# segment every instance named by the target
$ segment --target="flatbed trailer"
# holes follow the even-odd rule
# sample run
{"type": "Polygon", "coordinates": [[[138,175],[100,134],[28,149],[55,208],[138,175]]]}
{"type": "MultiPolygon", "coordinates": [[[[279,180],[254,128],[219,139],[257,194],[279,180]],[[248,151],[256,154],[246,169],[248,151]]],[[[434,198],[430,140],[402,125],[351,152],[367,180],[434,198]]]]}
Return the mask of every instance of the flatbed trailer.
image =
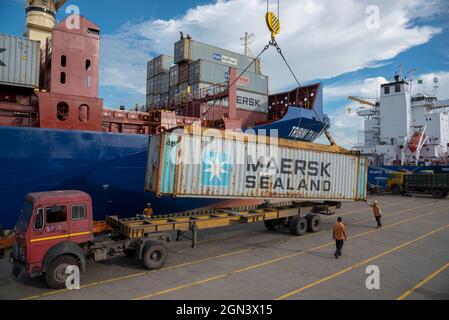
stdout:
{"type": "Polygon", "coordinates": [[[168,254],[165,244],[179,239],[187,233],[191,233],[192,248],[197,244],[198,231],[240,224],[263,222],[267,228],[274,231],[286,226],[293,235],[301,236],[308,232],[319,232],[321,219],[319,214],[331,215],[341,206],[341,202],[292,202],[248,208],[235,208],[215,210],[204,212],[197,211],[150,218],[142,216],[129,219],[121,219],[117,216],[109,216],[100,227],[92,221],[92,202],[89,195],[79,191],[62,191],[30,194],[26,200],[29,211],[24,210],[17,226],[17,242],[10,256],[10,260],[13,265],[13,274],[17,276],[25,272],[32,277],[44,275],[47,283],[50,287],[57,289],[65,288],[67,276],[66,271],[68,266],[76,266],[83,272],[86,268],[86,261],[90,259],[97,262],[124,255],[141,260],[145,268],[152,270],[164,267],[168,254]],[[106,231],[99,234],[94,234],[102,228],[106,231]],[[59,219],[56,223],[55,216],[59,219]]]}

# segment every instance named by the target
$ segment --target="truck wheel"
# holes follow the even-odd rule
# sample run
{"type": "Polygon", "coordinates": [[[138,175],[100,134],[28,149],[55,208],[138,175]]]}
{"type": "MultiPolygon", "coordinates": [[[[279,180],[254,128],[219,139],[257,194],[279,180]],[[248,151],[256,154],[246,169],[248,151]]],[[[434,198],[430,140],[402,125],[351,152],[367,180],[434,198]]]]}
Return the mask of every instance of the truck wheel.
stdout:
{"type": "Polygon", "coordinates": [[[437,199],[441,199],[443,198],[443,194],[442,191],[438,190],[434,190],[432,193],[433,198],[437,199]]]}
{"type": "Polygon", "coordinates": [[[145,267],[150,270],[160,269],[165,263],[168,255],[165,246],[160,243],[154,242],[149,242],[145,247],[142,254],[142,260],[145,267]]]}
{"type": "Polygon", "coordinates": [[[298,236],[302,236],[307,232],[308,224],[306,219],[298,216],[292,218],[289,224],[289,229],[291,233],[298,236]]]}
{"type": "Polygon", "coordinates": [[[315,215],[311,215],[307,221],[308,223],[308,231],[312,233],[314,233],[319,232],[321,224],[321,218],[319,215],[313,214],[315,215]]]}
{"type": "Polygon", "coordinates": [[[79,266],[78,260],[74,256],[64,255],[55,259],[51,262],[49,267],[45,275],[48,286],[54,289],[61,289],[66,288],[66,280],[69,275],[65,273],[68,266],[79,266]]]}
{"type": "Polygon", "coordinates": [[[393,185],[391,188],[392,194],[395,195],[400,195],[402,190],[401,190],[400,186],[396,185],[393,185]]]}
{"type": "Polygon", "coordinates": [[[265,220],[264,223],[266,228],[271,231],[278,231],[281,227],[281,225],[277,218],[273,220],[265,220]]]}

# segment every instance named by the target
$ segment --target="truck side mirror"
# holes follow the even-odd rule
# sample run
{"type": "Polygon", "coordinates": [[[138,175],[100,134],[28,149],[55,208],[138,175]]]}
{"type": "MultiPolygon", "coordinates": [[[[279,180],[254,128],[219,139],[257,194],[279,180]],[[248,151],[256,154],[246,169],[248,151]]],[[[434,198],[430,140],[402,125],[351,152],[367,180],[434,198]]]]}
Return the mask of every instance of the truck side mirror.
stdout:
{"type": "Polygon", "coordinates": [[[38,208],[36,211],[34,227],[35,232],[36,231],[41,231],[44,227],[44,209],[42,208],[38,208]]]}

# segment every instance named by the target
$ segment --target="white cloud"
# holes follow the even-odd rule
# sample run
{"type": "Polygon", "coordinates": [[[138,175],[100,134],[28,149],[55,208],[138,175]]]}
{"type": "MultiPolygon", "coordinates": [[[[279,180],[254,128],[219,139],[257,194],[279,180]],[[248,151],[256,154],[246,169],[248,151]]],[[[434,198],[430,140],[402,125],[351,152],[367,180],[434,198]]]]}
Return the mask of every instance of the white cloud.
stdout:
{"type": "Polygon", "coordinates": [[[424,74],[414,79],[419,79],[423,80],[423,84],[417,84],[417,81],[414,82],[414,87],[413,89],[414,93],[433,93],[434,87],[433,89],[433,84],[434,78],[437,78],[439,82],[439,87],[437,90],[437,95],[440,100],[449,99],[449,71],[441,71],[437,72],[424,74]]]}
{"type": "MultiPolygon", "coordinates": [[[[395,1],[383,0],[282,0],[281,5],[281,14],[282,32],[278,40],[285,54],[301,81],[332,77],[374,65],[380,61],[392,58],[414,46],[425,43],[441,30],[427,26],[413,26],[412,21],[418,18],[432,16],[438,8],[433,0],[399,0],[395,1]],[[366,7],[372,4],[378,5],[380,9],[380,27],[377,31],[366,28],[365,22],[368,17],[366,7]]],[[[168,20],[150,20],[127,24],[121,27],[116,34],[104,36],[102,42],[102,84],[143,93],[145,88],[146,62],[155,52],[172,54],[174,41],[178,39],[180,30],[190,34],[194,39],[239,52],[243,51],[239,39],[245,31],[256,33],[256,41],[253,46],[254,53],[260,50],[269,39],[264,20],[266,5],[265,0],[218,0],[211,4],[198,6],[189,10],[182,16],[168,20]]],[[[263,72],[270,76],[270,89],[274,91],[294,86],[294,82],[275,51],[271,50],[262,58],[263,72]]]]}
{"type": "Polygon", "coordinates": [[[369,78],[362,81],[354,81],[347,83],[336,85],[332,85],[324,87],[324,97],[326,101],[337,99],[345,98],[349,96],[354,96],[368,98],[378,98],[380,95],[380,85],[385,83],[388,81],[383,77],[377,77],[375,78],[369,78]]]}

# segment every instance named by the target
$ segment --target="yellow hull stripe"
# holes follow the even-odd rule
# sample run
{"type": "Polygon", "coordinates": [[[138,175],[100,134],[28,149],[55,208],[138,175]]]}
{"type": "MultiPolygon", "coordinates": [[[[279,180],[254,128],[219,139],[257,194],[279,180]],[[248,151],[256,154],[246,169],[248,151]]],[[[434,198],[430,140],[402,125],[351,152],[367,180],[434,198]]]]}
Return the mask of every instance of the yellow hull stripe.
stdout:
{"type": "Polygon", "coordinates": [[[92,233],[90,232],[80,232],[82,233],[77,233],[66,235],[57,236],[49,237],[44,238],[34,239],[30,241],[31,243],[45,241],[53,240],[58,239],[66,238],[70,237],[74,237],[84,235],[88,235],[92,233]]]}

